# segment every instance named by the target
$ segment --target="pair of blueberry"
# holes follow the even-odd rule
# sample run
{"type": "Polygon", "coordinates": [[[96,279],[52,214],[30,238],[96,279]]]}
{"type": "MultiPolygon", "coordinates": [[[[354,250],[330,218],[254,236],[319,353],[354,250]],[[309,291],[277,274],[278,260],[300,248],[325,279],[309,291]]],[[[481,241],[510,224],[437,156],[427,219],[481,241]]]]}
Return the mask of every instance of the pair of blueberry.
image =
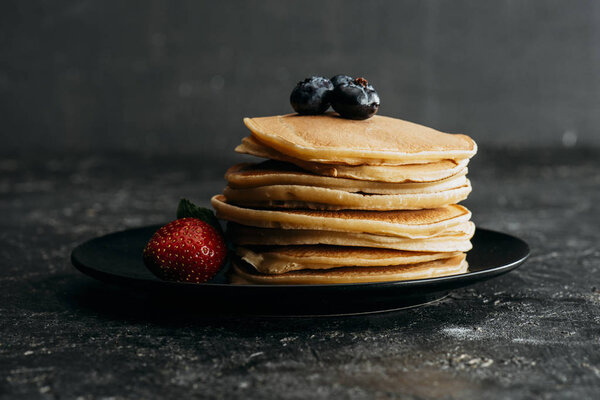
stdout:
{"type": "Polygon", "coordinates": [[[298,83],[291,93],[290,100],[292,106],[297,113],[304,115],[315,115],[324,113],[331,105],[334,110],[344,118],[362,120],[372,117],[378,110],[380,103],[379,96],[373,87],[363,78],[353,78],[346,75],[336,75],[330,79],[314,76],[306,79],[298,83]]]}

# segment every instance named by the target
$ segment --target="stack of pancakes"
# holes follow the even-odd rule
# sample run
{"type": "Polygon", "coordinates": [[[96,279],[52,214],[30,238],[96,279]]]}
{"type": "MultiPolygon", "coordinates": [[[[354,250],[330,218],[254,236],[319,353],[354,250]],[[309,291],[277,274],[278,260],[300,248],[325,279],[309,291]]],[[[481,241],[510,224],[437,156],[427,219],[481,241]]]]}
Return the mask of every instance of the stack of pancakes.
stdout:
{"type": "Polygon", "coordinates": [[[269,159],[259,164],[237,164],[227,171],[228,184],[223,195],[213,196],[212,203],[218,217],[228,221],[228,235],[236,247],[237,256],[231,277],[233,283],[286,284],[319,284],[393,281],[450,275],[466,272],[465,252],[471,248],[470,240],[475,230],[469,210],[457,204],[468,196],[472,188],[466,176],[468,161],[477,151],[476,143],[466,135],[448,134],[402,120],[380,116],[361,121],[349,120],[330,113],[316,116],[290,115],[244,119],[251,133],[235,151],[269,159]]]}

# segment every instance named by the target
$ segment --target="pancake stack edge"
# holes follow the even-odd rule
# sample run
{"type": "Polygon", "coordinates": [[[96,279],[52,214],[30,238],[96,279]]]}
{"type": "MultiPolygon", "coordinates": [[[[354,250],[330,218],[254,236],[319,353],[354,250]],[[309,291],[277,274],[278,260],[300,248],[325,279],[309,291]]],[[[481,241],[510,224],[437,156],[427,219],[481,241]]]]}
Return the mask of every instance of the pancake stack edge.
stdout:
{"type": "Polygon", "coordinates": [[[238,164],[227,170],[228,185],[222,195],[213,196],[212,203],[218,218],[228,221],[227,234],[235,246],[236,255],[231,276],[232,283],[275,284],[311,284],[376,282],[426,278],[463,273],[468,269],[464,252],[470,249],[474,227],[467,209],[457,204],[468,196],[472,188],[467,177],[467,163],[476,151],[476,144],[467,136],[447,134],[401,120],[379,116],[363,121],[347,121],[330,114],[320,116],[278,116],[244,120],[251,133],[235,151],[269,159],[257,164],[238,164]]]}

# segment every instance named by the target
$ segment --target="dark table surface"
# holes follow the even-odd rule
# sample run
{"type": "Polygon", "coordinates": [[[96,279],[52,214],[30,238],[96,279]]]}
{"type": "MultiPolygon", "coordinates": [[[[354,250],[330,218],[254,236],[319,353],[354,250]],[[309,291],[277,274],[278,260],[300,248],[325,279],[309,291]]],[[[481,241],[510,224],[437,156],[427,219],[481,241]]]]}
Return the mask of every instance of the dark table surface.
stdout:
{"type": "Polygon", "coordinates": [[[31,398],[344,398],[458,398],[462,399],[503,398],[599,398],[600,394],[600,159],[600,149],[554,149],[502,150],[482,149],[469,168],[474,190],[466,204],[473,212],[473,219],[479,226],[509,232],[528,241],[533,255],[519,270],[490,281],[453,292],[448,298],[430,306],[370,316],[280,319],[179,312],[150,299],[99,283],[77,272],[68,261],[71,249],[84,240],[113,231],[172,220],[178,198],[185,196],[204,204],[225,185],[221,175],[232,159],[156,158],[127,155],[4,157],[0,160],[0,257],[0,397],[8,399],[31,398]]]}

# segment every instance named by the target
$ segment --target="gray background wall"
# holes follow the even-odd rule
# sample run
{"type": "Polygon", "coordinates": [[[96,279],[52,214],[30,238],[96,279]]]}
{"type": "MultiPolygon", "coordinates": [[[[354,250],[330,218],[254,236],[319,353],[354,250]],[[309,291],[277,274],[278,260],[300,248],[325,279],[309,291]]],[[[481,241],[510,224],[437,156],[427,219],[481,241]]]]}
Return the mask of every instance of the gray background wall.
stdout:
{"type": "Polygon", "coordinates": [[[1,152],[47,151],[56,152],[132,151],[146,153],[191,153],[208,156],[231,150],[246,133],[241,117],[290,112],[287,96],[297,81],[312,74],[328,76],[338,73],[366,76],[379,91],[382,101],[380,113],[419,122],[450,132],[466,132],[482,145],[565,146],[600,145],[600,2],[588,1],[284,1],[236,2],[220,1],[86,1],[4,1],[0,6],[0,124],[1,152]]]}

